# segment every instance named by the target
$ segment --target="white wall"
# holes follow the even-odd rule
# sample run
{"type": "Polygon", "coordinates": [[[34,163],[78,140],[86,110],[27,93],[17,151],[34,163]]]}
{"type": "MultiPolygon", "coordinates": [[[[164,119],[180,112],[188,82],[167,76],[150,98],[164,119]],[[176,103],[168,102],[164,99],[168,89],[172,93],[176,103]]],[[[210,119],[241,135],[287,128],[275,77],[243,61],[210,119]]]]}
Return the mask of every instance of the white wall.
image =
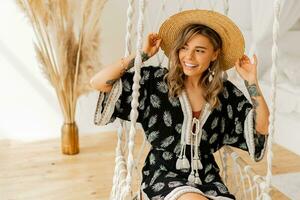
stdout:
{"type": "MultiPolygon", "coordinates": [[[[60,136],[60,128],[63,122],[62,116],[57,101],[54,91],[48,82],[44,78],[40,70],[36,61],[32,42],[34,37],[31,27],[22,14],[16,7],[13,1],[0,1],[0,67],[1,71],[0,76],[0,88],[1,92],[0,105],[0,138],[8,138],[24,140],[34,140],[60,136]]],[[[300,118],[300,88],[292,84],[287,83],[280,85],[280,89],[278,93],[280,97],[277,113],[277,131],[274,139],[279,143],[297,153],[300,154],[300,148],[298,144],[300,142],[299,125],[297,122],[300,118]]],[[[123,56],[124,52],[124,41],[126,25],[126,15],[127,1],[121,0],[109,0],[106,5],[103,11],[102,20],[101,47],[102,51],[101,56],[103,65],[106,65],[123,56]]],[[[78,100],[77,121],[80,130],[80,134],[93,133],[102,131],[115,129],[115,125],[109,125],[105,127],[95,127],[93,124],[93,117],[97,96],[97,91],[82,97],[78,100]]],[[[241,28],[246,40],[246,50],[251,43],[251,26],[249,6],[249,1],[244,1],[242,5],[239,0],[232,0],[230,3],[230,10],[229,15],[241,28]]],[[[151,0],[146,14],[149,16],[145,18],[145,33],[157,30],[162,20],[178,9],[177,1],[172,0],[173,4],[167,4],[165,13],[159,13],[160,0],[151,0]]],[[[293,52],[300,50],[299,36],[299,32],[296,30],[282,40],[282,47],[293,52]]],[[[270,94],[270,83],[266,80],[261,83],[268,101],[270,94]]],[[[266,47],[266,58],[261,58],[264,64],[260,67],[266,67],[270,61],[270,47],[266,47]]],[[[197,3],[197,7],[208,8],[208,1],[197,3]]],[[[216,10],[222,10],[222,4],[216,4],[216,10]]],[[[193,8],[192,3],[184,6],[184,9],[193,8]]],[[[158,60],[154,59],[154,63],[158,60]]]]}

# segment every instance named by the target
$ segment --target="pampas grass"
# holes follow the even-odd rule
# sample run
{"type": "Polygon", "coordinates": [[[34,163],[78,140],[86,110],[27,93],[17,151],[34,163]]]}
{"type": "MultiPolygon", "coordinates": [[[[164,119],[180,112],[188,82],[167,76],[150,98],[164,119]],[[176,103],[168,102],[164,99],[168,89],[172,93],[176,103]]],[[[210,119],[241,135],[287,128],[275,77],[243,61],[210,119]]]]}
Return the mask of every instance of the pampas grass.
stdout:
{"type": "Polygon", "coordinates": [[[90,78],[99,70],[101,64],[99,60],[100,51],[100,15],[106,0],[16,0],[18,5],[28,18],[33,28],[36,37],[35,48],[36,54],[42,70],[46,77],[54,88],[58,98],[61,109],[63,113],[65,123],[71,123],[75,122],[76,102],[80,96],[91,91],[89,83],[90,78]]]}

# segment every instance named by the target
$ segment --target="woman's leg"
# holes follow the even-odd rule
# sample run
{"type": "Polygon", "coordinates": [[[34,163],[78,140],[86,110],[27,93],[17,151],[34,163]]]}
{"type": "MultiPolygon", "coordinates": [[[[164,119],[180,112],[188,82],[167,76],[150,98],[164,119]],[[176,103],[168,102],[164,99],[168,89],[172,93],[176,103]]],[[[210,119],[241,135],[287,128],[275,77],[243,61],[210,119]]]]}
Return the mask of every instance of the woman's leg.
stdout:
{"type": "Polygon", "coordinates": [[[200,194],[196,193],[188,192],[190,193],[186,193],[182,195],[177,199],[179,200],[207,200],[209,199],[200,194]]]}

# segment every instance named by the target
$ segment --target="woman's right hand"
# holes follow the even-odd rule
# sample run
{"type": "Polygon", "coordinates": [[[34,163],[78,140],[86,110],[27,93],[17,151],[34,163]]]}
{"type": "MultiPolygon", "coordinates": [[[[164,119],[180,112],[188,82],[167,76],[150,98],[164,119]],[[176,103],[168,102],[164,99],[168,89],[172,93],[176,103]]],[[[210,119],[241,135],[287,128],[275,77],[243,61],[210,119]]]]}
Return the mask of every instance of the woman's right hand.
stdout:
{"type": "Polygon", "coordinates": [[[144,53],[146,53],[149,57],[149,58],[156,54],[158,51],[159,50],[162,39],[159,37],[157,33],[151,33],[149,34],[148,35],[143,49],[144,53]]]}

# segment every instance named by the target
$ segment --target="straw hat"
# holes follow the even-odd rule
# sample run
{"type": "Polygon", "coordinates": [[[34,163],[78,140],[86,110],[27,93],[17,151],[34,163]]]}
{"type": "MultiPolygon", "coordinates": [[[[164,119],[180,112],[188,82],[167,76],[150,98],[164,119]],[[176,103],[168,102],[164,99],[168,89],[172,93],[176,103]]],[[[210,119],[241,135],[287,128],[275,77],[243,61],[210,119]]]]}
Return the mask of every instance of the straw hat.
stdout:
{"type": "Polygon", "coordinates": [[[168,57],[174,41],[178,38],[180,33],[190,24],[201,24],[209,27],[218,33],[222,40],[222,51],[220,60],[223,70],[226,70],[234,66],[236,60],[243,56],[245,47],[243,35],[239,29],[234,23],[233,21],[226,16],[214,11],[206,10],[188,10],[176,14],[172,16],[164,22],[161,26],[159,31],[159,35],[162,39],[161,47],[167,57],[168,57]]]}

